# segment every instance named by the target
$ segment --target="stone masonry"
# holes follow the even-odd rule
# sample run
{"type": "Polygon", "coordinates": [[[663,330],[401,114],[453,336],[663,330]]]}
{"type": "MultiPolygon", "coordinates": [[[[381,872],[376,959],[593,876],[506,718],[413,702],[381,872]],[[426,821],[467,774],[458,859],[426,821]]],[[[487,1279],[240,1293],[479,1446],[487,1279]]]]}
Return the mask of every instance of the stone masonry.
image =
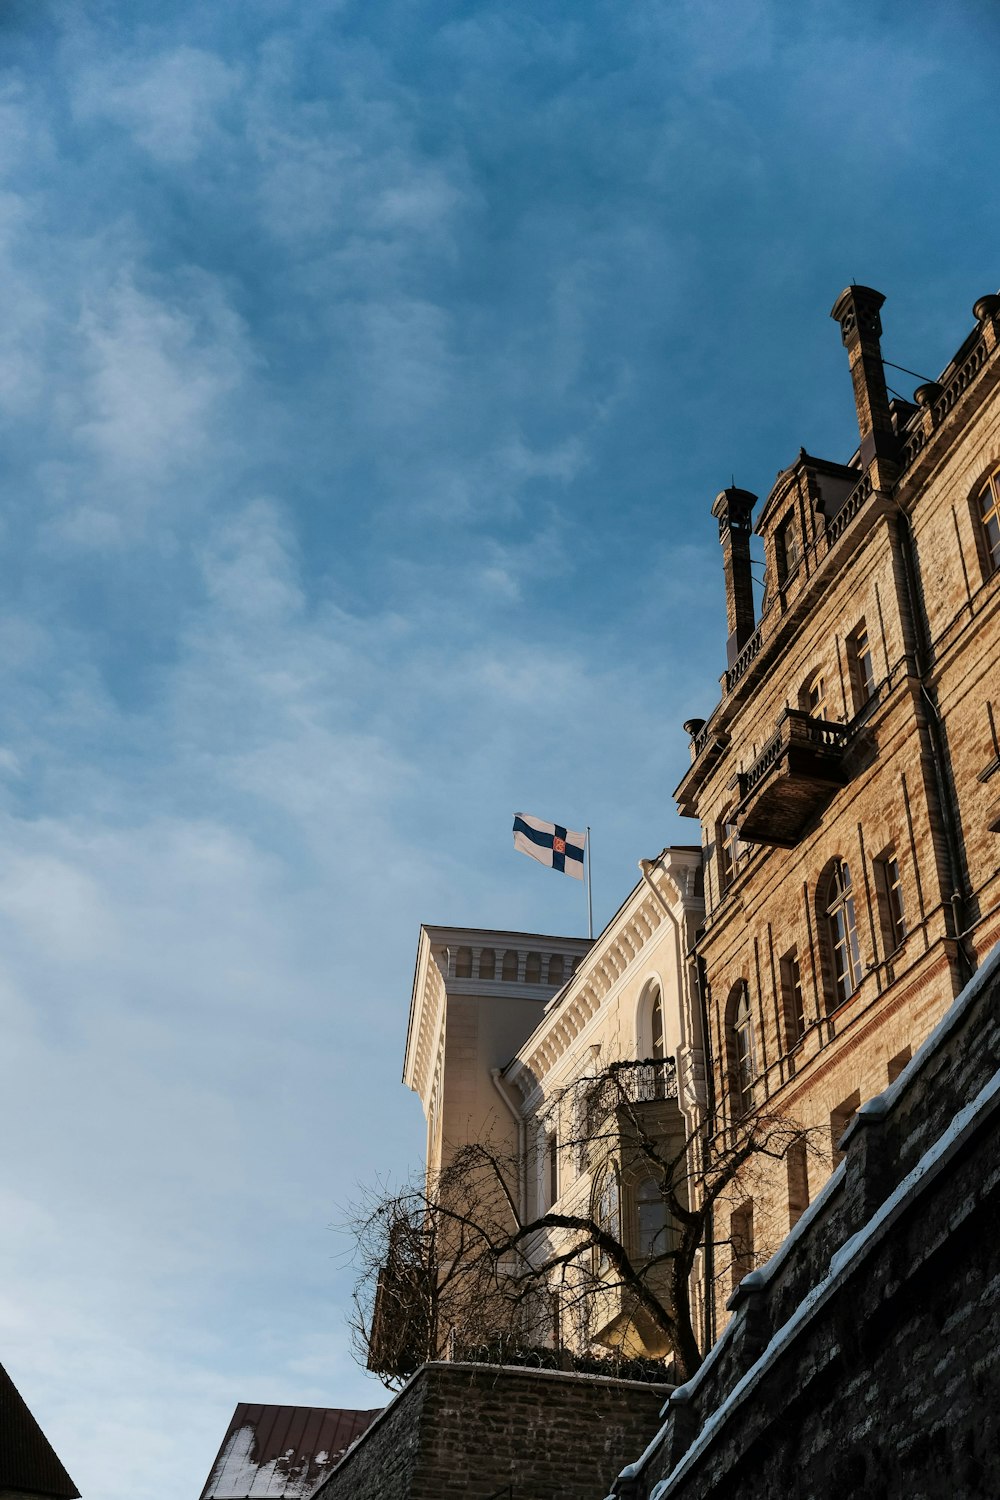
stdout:
{"type": "MultiPolygon", "coordinates": [[[[736,1213],[753,1226],[749,1258],[766,1259],[838,1163],[835,1140],[861,1102],[884,1089],[926,1037],[1000,935],[1000,561],[981,516],[1000,483],[1000,296],[981,297],[972,309],[975,322],[940,378],[915,390],[913,403],[887,399],[879,354],[881,293],[850,286],[835,305],[855,391],[861,448],[843,464],[800,452],[761,504],[754,526],[765,556],[767,580],[759,621],[721,677],[722,696],[707,720],[690,719],[691,763],[676,793],[681,811],[701,821],[707,910],[698,948],[710,1046],[708,1136],[722,1147],[751,1109],[787,1115],[826,1141],[799,1169],[778,1162],[768,1182],[738,1185],[715,1226],[723,1242],[736,1213]]],[[[750,561],[733,542],[732,514],[742,521],[754,497],[733,488],[717,497],[729,633],[750,561]]],[[[717,1264],[719,1327],[725,1299],[741,1267],[717,1264]]]]}
{"type": "Polygon", "coordinates": [[[513,1500],[573,1500],[609,1484],[623,1463],[654,1431],[670,1387],[553,1371],[471,1364],[426,1363],[358,1441],[316,1493],[312,1500],[488,1500],[509,1490],[513,1500]]]}
{"type": "MultiPolygon", "coordinates": [[[[840,1500],[866,1494],[884,1500],[993,1500],[1000,1492],[1000,1344],[996,1336],[1000,1302],[1000,945],[897,1080],[857,1115],[845,1135],[846,1158],[768,1266],[745,1277],[731,1299],[734,1317],[700,1372],[668,1401],[666,1422],[639,1460],[626,1467],[612,1489],[621,1500],[760,1500],[840,1500]]],[[[597,1482],[583,1495],[603,1493],[597,1482]]]]}

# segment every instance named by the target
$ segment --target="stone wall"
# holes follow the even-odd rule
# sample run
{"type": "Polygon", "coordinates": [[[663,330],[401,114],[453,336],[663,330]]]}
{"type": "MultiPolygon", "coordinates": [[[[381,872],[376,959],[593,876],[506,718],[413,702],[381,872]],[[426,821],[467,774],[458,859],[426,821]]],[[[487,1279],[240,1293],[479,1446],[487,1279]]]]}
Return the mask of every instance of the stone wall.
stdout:
{"type": "MultiPolygon", "coordinates": [[[[861,1109],[845,1136],[846,1160],[770,1264],[743,1280],[732,1300],[734,1318],[699,1374],[670,1398],[665,1424],[640,1458],[622,1472],[612,1491],[623,1500],[761,1500],[794,1495],[797,1500],[838,1500],[867,1493],[888,1500],[1000,1496],[1000,1343],[996,1338],[1000,1301],[1000,959],[998,947],[896,1083],[861,1109]]],[[[582,1495],[603,1493],[598,1482],[582,1495]]]]}
{"type": "Polygon", "coordinates": [[[603,1485],[605,1491],[627,1457],[645,1444],[657,1428],[661,1409],[671,1388],[576,1374],[474,1364],[425,1364],[351,1450],[316,1493],[312,1500],[487,1500],[511,1485],[511,1500],[575,1500],[603,1485]]]}

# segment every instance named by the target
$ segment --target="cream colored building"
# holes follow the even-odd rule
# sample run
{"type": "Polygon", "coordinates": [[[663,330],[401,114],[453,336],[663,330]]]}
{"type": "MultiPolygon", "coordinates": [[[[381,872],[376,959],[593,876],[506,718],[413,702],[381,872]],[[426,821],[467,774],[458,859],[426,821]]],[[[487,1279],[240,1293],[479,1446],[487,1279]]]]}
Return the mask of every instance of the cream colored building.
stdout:
{"type": "MultiPolygon", "coordinates": [[[[641,880],[595,942],[508,932],[423,927],[420,934],[403,1080],[420,1095],[427,1121],[427,1168],[431,1179],[466,1142],[488,1140],[517,1161],[518,1181],[511,1184],[525,1225],[547,1213],[592,1212],[596,1190],[603,1192],[601,1210],[632,1256],[641,1256],[643,1235],[654,1233],[658,1212],[646,1182],[635,1179],[613,1148],[587,1152],[575,1106],[580,1080],[599,1079],[613,1063],[635,1063],[635,1069],[621,1075],[635,1099],[658,1111],[658,1127],[695,1137],[702,1121],[706,1075],[700,1005],[690,955],[703,914],[700,849],[679,847],[642,862],[641,880]]],[[[603,1307],[582,1307],[550,1336],[571,1345],[623,1343],[639,1352],[644,1346],[619,1299],[603,1307]]],[[[526,1249],[539,1264],[558,1241],[558,1231],[540,1231],[526,1249]]]]}

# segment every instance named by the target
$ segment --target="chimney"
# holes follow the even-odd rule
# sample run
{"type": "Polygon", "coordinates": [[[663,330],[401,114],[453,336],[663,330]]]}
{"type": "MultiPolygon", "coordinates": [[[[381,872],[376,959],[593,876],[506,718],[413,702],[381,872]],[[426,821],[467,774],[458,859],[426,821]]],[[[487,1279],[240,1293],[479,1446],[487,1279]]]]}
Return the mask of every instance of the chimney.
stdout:
{"type": "Polygon", "coordinates": [[[757,496],[747,491],[731,487],[719,493],[712,507],[712,513],[719,521],[720,541],[723,551],[728,631],[727,652],[728,665],[732,667],[743,647],[754,633],[755,625],[750,553],[751,515],[757,496]]]}
{"type": "Polygon", "coordinates": [[[891,485],[897,471],[898,443],[893,427],[880,347],[881,325],[879,311],[885,300],[883,294],[869,287],[851,285],[842,293],[831,311],[831,317],[840,323],[843,342],[848,351],[860,436],[860,459],[866,472],[874,465],[873,481],[877,490],[891,485]]]}

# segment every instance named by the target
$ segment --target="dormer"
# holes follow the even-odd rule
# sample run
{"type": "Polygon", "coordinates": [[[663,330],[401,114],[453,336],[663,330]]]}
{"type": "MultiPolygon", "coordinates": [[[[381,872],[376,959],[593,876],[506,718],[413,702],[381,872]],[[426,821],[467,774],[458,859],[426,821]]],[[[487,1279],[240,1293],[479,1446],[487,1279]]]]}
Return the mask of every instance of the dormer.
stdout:
{"type": "Polygon", "coordinates": [[[860,478],[858,468],[816,458],[802,449],[793,464],[779,473],[776,482],[764,503],[754,529],[764,542],[766,581],[763,609],[766,613],[776,602],[783,608],[800,579],[808,577],[814,569],[813,554],[828,522],[832,520],[860,478]]]}

